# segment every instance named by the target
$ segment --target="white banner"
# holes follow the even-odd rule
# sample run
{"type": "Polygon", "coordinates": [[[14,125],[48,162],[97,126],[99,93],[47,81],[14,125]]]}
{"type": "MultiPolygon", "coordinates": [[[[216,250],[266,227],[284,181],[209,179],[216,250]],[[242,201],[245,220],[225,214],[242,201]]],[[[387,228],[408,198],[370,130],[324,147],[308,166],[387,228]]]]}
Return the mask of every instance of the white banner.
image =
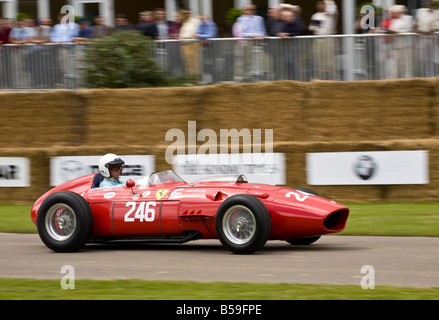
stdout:
{"type": "Polygon", "coordinates": [[[307,183],[310,185],[374,185],[417,184],[429,184],[429,176],[428,151],[385,151],[363,152],[307,153],[307,183]]]}
{"type": "MultiPolygon", "coordinates": [[[[61,157],[55,157],[51,158],[50,167],[50,182],[53,187],[68,181],[88,174],[98,173],[98,165],[99,161],[102,156],[63,156],[61,157]]],[[[122,172],[121,178],[122,182],[131,179],[136,182],[141,178],[150,174],[155,171],[155,159],[153,155],[121,155],[120,158],[126,162],[122,172]]]]}
{"type": "Polygon", "coordinates": [[[20,157],[0,157],[0,187],[26,187],[30,186],[30,161],[28,158],[20,157]]]}
{"type": "Polygon", "coordinates": [[[237,154],[214,154],[192,155],[179,155],[175,156],[176,160],[173,166],[174,171],[187,182],[191,182],[208,177],[234,174],[244,174],[250,183],[262,183],[276,185],[285,185],[285,155],[282,153],[239,153],[237,154]]]}

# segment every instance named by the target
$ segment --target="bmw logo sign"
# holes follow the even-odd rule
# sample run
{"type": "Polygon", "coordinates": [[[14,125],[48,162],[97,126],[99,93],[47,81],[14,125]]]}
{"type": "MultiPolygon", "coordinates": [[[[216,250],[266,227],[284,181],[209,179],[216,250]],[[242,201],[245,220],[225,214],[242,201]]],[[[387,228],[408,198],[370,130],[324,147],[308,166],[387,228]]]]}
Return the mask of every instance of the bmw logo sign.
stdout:
{"type": "Polygon", "coordinates": [[[355,174],[363,180],[368,180],[373,176],[376,171],[376,164],[372,157],[371,157],[367,155],[362,155],[357,158],[354,165],[354,170],[355,174]]]}

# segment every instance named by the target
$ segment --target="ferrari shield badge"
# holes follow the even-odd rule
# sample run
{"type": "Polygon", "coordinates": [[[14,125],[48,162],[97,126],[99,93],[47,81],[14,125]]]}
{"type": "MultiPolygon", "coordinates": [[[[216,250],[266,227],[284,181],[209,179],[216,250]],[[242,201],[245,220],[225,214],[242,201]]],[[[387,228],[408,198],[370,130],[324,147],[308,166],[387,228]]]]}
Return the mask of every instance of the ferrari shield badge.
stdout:
{"type": "Polygon", "coordinates": [[[161,189],[157,191],[156,196],[157,200],[159,200],[164,196],[165,196],[168,191],[168,189],[161,189]]]}

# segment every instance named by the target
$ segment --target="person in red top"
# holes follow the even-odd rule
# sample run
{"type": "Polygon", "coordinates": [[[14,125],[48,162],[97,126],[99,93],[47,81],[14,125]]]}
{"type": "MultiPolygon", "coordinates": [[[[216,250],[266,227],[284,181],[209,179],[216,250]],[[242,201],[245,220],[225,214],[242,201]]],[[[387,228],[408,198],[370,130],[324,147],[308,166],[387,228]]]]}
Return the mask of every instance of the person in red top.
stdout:
{"type": "Polygon", "coordinates": [[[11,30],[10,23],[8,19],[0,19],[0,44],[8,44],[9,42],[9,37],[11,30]]]}
{"type": "MultiPolygon", "coordinates": [[[[12,81],[11,77],[12,75],[11,71],[10,54],[8,51],[9,48],[4,47],[0,47],[0,69],[3,71],[0,75],[0,88],[7,89],[11,88],[12,81]]],[[[7,44],[9,43],[9,38],[11,31],[10,21],[7,19],[0,19],[0,45],[7,44]]]]}

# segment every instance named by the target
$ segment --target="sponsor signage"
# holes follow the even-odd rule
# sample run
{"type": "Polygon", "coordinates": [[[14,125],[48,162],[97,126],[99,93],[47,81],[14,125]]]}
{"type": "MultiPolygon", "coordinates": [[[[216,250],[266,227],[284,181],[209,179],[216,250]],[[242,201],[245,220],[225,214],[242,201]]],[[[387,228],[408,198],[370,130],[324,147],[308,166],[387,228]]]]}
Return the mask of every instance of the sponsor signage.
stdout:
{"type": "Polygon", "coordinates": [[[26,187],[30,186],[30,161],[28,158],[20,157],[0,157],[0,187],[26,187]]]}
{"type": "Polygon", "coordinates": [[[241,153],[237,154],[230,154],[176,155],[174,161],[173,170],[186,181],[191,182],[208,177],[224,175],[235,175],[244,174],[250,183],[262,183],[276,185],[281,185],[285,184],[285,155],[282,153],[241,153]]]}
{"type": "MultiPolygon", "coordinates": [[[[98,165],[99,161],[102,156],[63,156],[51,158],[50,166],[51,168],[50,182],[53,187],[73,179],[86,175],[94,173],[98,173],[98,165]]],[[[155,159],[153,155],[120,155],[121,159],[125,161],[125,165],[122,172],[121,178],[122,182],[131,179],[136,182],[144,176],[148,176],[155,171],[155,159]]]]}
{"type": "Polygon", "coordinates": [[[428,151],[418,150],[416,151],[385,151],[363,152],[344,152],[322,153],[308,153],[306,158],[307,174],[307,183],[310,185],[385,185],[408,184],[429,184],[429,176],[428,151]]]}

